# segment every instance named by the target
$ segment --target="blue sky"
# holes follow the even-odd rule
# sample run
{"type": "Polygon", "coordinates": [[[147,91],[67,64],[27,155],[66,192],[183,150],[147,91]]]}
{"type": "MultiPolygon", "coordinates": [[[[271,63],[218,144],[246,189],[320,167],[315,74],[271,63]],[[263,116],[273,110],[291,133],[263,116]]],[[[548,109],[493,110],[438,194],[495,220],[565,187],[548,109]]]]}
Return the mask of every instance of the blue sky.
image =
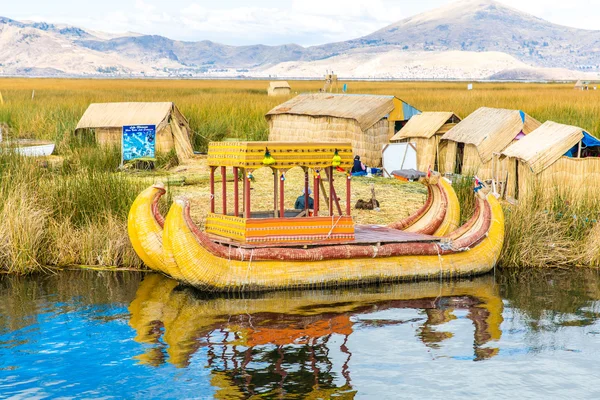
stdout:
{"type": "MultiPolygon", "coordinates": [[[[189,40],[211,40],[227,44],[237,45],[263,43],[271,45],[289,43],[311,45],[351,39],[365,35],[401,19],[450,3],[451,0],[292,0],[255,0],[251,2],[236,0],[205,1],[197,0],[104,0],[95,2],[64,0],[36,0],[14,1],[3,0],[0,15],[19,20],[32,20],[75,25],[90,29],[117,33],[129,31],[167,36],[174,39],[189,40]]],[[[590,29],[600,29],[600,0],[500,0],[505,4],[556,23],[590,29]]]]}

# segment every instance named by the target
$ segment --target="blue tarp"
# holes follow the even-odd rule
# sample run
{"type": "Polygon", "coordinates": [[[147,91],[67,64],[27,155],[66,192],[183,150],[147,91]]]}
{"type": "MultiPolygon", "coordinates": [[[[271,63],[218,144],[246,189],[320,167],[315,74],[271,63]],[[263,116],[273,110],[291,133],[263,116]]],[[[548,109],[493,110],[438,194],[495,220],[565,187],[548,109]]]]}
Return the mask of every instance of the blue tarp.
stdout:
{"type": "MultiPolygon", "coordinates": [[[[600,147],[600,140],[591,135],[584,131],[583,132],[584,136],[582,140],[583,147],[581,148],[592,147],[600,147]]],[[[565,153],[565,156],[575,158],[573,157],[577,157],[578,151],[578,145],[574,145],[570,150],[565,153]]]]}
{"type": "Polygon", "coordinates": [[[403,112],[404,120],[408,120],[414,116],[422,113],[421,112],[421,111],[408,104],[404,102],[403,101],[402,107],[403,105],[403,112]]]}

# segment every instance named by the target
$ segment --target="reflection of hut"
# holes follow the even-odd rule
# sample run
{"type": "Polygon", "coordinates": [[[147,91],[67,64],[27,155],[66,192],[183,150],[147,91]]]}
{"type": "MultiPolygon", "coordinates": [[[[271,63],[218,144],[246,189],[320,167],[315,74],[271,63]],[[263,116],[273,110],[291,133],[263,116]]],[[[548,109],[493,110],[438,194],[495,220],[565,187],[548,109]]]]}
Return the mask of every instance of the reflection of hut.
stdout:
{"type": "Polygon", "coordinates": [[[549,121],[519,141],[510,146],[502,152],[502,156],[507,158],[506,166],[507,186],[507,196],[517,198],[535,185],[545,189],[565,189],[571,194],[582,194],[587,191],[597,191],[600,187],[597,177],[600,166],[600,141],[580,128],[549,121]]]}
{"type": "Polygon", "coordinates": [[[287,81],[273,81],[268,84],[270,85],[269,86],[267,92],[268,92],[268,96],[281,96],[290,95],[291,91],[291,88],[287,81]]]}
{"type": "Polygon", "coordinates": [[[455,114],[451,112],[425,112],[415,116],[409,120],[406,124],[391,140],[393,142],[408,142],[416,144],[417,160],[417,168],[422,171],[426,171],[430,165],[435,171],[439,170],[439,155],[443,150],[440,144],[440,138],[460,121],[460,118],[455,114]]]}
{"type": "Polygon", "coordinates": [[[495,153],[499,153],[512,143],[540,126],[539,122],[520,110],[513,110],[481,107],[442,136],[441,141],[448,141],[443,145],[447,148],[440,158],[441,173],[476,174],[483,179],[488,179],[492,177],[492,160],[495,153]]]}
{"type": "Polygon", "coordinates": [[[96,103],[90,105],[80,120],[76,128],[76,132],[85,129],[90,129],[94,131],[97,142],[102,145],[108,145],[121,146],[122,130],[123,126],[140,125],[156,125],[156,151],[160,153],[166,153],[174,148],[180,161],[191,158],[193,154],[190,138],[191,129],[187,120],[172,102],[128,102],[126,103],[96,103]]]}
{"type": "Polygon", "coordinates": [[[269,141],[316,142],[351,142],[355,154],[360,155],[366,164],[376,166],[381,164],[381,152],[383,145],[387,144],[395,132],[396,123],[402,125],[420,111],[394,96],[316,93],[312,94],[302,94],[274,108],[266,114],[270,129],[269,141]]]}

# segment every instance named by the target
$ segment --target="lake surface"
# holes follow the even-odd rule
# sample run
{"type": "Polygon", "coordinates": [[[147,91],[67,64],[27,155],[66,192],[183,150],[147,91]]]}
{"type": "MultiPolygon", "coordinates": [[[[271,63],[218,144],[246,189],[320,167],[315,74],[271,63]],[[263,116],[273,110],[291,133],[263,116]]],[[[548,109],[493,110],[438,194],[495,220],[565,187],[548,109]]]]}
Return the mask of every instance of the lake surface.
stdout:
{"type": "Polygon", "coordinates": [[[297,291],[245,296],[212,296],[179,286],[176,282],[156,274],[76,272],[24,278],[0,277],[0,398],[281,398],[340,399],[363,398],[520,398],[600,398],[600,277],[597,271],[579,271],[548,271],[531,274],[498,273],[470,280],[385,285],[341,290],[297,291]]]}

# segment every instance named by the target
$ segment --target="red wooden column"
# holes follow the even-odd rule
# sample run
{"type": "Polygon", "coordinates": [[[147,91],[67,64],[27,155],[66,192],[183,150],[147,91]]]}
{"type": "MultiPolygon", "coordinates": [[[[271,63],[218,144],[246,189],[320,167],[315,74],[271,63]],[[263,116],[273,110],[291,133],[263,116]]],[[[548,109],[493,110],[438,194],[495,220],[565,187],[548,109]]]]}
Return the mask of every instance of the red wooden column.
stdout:
{"type": "Polygon", "coordinates": [[[335,193],[333,178],[333,167],[327,167],[329,172],[328,174],[329,182],[329,215],[332,216],[334,215],[333,210],[333,205],[335,193]]]}
{"type": "Polygon", "coordinates": [[[244,182],[244,218],[249,218],[251,217],[250,196],[251,182],[248,175],[249,175],[249,171],[245,169],[244,182]]]}
{"type": "Polygon", "coordinates": [[[226,183],[227,185],[226,178],[226,168],[227,167],[224,166],[220,167],[220,168],[222,180],[222,214],[225,215],[227,214],[227,190],[226,183]]]}
{"type": "Polygon", "coordinates": [[[304,197],[304,201],[305,205],[304,210],[306,211],[305,216],[306,217],[308,216],[309,204],[309,176],[308,174],[309,170],[308,168],[304,168],[304,197]]]}
{"type": "Polygon", "coordinates": [[[280,179],[278,170],[276,169],[272,169],[273,173],[274,193],[273,191],[274,195],[273,217],[276,218],[279,216],[279,180],[280,179]]]}
{"type": "Polygon", "coordinates": [[[215,196],[214,187],[214,177],[215,167],[210,167],[210,212],[213,213],[215,212],[215,199],[214,194],[215,196]]]}
{"type": "Polygon", "coordinates": [[[238,167],[233,167],[234,183],[234,215],[235,217],[239,217],[239,192],[238,171],[238,167]]]}
{"type": "Polygon", "coordinates": [[[319,193],[320,188],[319,184],[320,184],[319,180],[320,178],[319,174],[315,171],[314,178],[314,211],[313,216],[318,216],[320,195],[320,191],[319,193]]]}
{"type": "Polygon", "coordinates": [[[347,175],[346,184],[346,215],[349,216],[351,215],[351,203],[350,205],[351,199],[351,175],[349,174],[347,175]]]}
{"type": "Polygon", "coordinates": [[[282,171],[280,172],[279,193],[279,204],[280,218],[285,218],[285,213],[284,194],[284,185],[285,179],[284,172],[282,171]]]}

